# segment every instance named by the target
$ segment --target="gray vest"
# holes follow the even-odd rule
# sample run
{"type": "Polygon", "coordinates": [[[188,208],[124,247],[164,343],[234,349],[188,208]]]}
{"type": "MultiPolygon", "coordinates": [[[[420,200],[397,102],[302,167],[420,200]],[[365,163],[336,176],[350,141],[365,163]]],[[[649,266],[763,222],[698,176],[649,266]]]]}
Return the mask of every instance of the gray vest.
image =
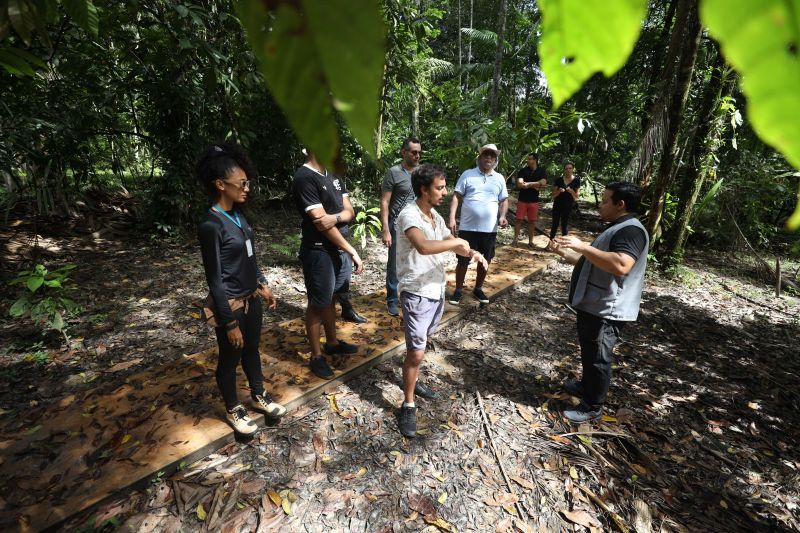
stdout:
{"type": "Polygon", "coordinates": [[[635,218],[613,225],[600,234],[592,243],[593,247],[603,251],[608,251],[613,236],[621,229],[630,226],[640,227],[646,236],[646,247],[626,276],[615,276],[600,269],[585,259],[578,277],[572,299],[570,303],[575,308],[603,318],[622,321],[635,321],[638,316],[646,268],[649,245],[649,237],[643,225],[635,218]]]}

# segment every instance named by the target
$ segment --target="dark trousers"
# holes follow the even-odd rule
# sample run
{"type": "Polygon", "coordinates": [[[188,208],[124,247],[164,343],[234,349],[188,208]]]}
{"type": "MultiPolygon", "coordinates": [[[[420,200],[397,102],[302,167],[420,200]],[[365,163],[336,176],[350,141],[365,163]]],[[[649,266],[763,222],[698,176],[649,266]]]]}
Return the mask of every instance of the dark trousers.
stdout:
{"type": "Polygon", "coordinates": [[[229,411],[239,404],[236,382],[236,370],[240,360],[251,390],[251,395],[263,394],[264,390],[262,370],[259,348],[260,337],[262,325],[262,299],[258,296],[249,301],[248,311],[246,314],[243,308],[234,312],[235,317],[238,321],[244,340],[243,347],[238,349],[233,347],[228,340],[226,328],[222,327],[215,329],[219,350],[219,354],[216,372],[216,380],[222,395],[226,407],[229,411]]]}
{"type": "MultiPolygon", "coordinates": [[[[572,209],[572,205],[568,206],[562,206],[554,204],[552,210],[552,221],[550,235],[550,239],[553,239],[556,235],[559,224],[561,228],[562,235],[568,235],[568,225],[569,219],[572,209]]],[[[569,193],[561,193],[565,195],[569,193]]]]}
{"type": "Polygon", "coordinates": [[[399,302],[398,291],[399,282],[397,277],[396,266],[397,235],[396,233],[395,220],[390,218],[389,221],[389,225],[392,242],[391,246],[389,247],[386,274],[386,279],[387,303],[392,302],[399,302]]]}
{"type": "Polygon", "coordinates": [[[618,341],[623,322],[606,319],[579,310],[577,316],[577,328],[581,352],[583,375],[582,373],[583,401],[591,410],[600,410],[604,404],[610,384],[614,347],[618,341]]]}

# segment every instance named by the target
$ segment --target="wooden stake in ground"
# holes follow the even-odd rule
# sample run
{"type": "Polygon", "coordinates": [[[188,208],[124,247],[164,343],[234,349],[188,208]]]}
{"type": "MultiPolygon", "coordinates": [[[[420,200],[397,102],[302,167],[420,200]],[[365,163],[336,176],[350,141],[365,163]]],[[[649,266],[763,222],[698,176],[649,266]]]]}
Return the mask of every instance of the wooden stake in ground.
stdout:
{"type": "MultiPolygon", "coordinates": [[[[486,415],[481,395],[479,391],[476,391],[477,402],[481,413],[483,424],[486,432],[489,439],[490,445],[510,493],[517,497],[514,487],[512,485],[501,458],[496,449],[490,424],[486,415]]],[[[518,497],[515,506],[520,517],[523,522],[527,522],[528,519],[526,514],[523,509],[518,497]]]]}

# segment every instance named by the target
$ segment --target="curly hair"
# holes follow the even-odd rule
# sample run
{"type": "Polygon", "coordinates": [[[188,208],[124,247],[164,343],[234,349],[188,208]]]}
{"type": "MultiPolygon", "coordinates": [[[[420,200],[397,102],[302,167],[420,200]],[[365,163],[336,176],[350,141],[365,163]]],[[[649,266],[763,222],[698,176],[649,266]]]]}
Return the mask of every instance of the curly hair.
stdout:
{"type": "Polygon", "coordinates": [[[219,196],[219,192],[215,186],[215,181],[219,179],[223,180],[231,174],[236,168],[240,168],[251,182],[255,183],[257,178],[257,172],[253,162],[241,146],[232,142],[219,142],[208,146],[199,153],[195,165],[195,173],[198,180],[211,200],[215,200],[219,196]]]}

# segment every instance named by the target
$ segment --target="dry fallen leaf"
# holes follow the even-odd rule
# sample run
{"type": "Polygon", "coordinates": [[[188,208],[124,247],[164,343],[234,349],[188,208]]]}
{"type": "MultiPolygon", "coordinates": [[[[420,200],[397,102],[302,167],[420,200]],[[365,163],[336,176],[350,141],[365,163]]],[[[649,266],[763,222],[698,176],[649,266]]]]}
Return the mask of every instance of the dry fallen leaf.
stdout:
{"type": "Polygon", "coordinates": [[[602,524],[593,516],[586,511],[582,510],[578,510],[576,511],[561,511],[565,518],[576,524],[589,528],[592,527],[602,528],[602,524]]]}
{"type": "Polygon", "coordinates": [[[199,520],[203,521],[205,520],[207,515],[202,503],[198,503],[196,510],[196,514],[199,520]]]}
{"type": "Polygon", "coordinates": [[[434,516],[438,516],[434,504],[426,497],[422,495],[414,493],[408,493],[408,504],[410,509],[418,512],[423,515],[434,516]]]}
{"type": "Polygon", "coordinates": [[[278,493],[272,489],[269,489],[267,492],[269,499],[273,502],[275,506],[281,506],[282,500],[282,499],[278,493]]]}
{"type": "Polygon", "coordinates": [[[291,504],[287,497],[282,500],[281,506],[286,515],[292,516],[291,504]]]}
{"type": "Polygon", "coordinates": [[[427,523],[435,526],[440,529],[444,531],[452,531],[451,525],[439,517],[435,516],[424,515],[423,520],[427,523]]]}
{"type": "Polygon", "coordinates": [[[510,476],[510,479],[514,481],[523,487],[527,489],[532,490],[536,488],[536,485],[532,482],[523,478],[516,476],[510,476]]]}
{"type": "Polygon", "coordinates": [[[448,496],[447,492],[442,492],[437,500],[440,504],[444,504],[446,501],[448,496]]]}
{"type": "Polygon", "coordinates": [[[504,493],[497,493],[492,497],[488,497],[484,498],[484,504],[491,506],[498,506],[502,507],[516,503],[518,501],[518,497],[515,494],[502,492],[504,493]]]}

